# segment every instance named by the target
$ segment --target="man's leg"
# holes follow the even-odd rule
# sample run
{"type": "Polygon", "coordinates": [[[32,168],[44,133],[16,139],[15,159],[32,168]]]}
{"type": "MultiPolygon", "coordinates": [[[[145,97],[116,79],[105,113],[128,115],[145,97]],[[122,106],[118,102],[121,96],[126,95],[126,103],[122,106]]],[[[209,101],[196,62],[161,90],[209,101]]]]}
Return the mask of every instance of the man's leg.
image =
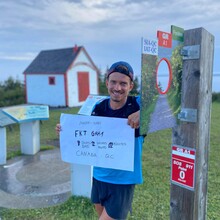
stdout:
{"type": "Polygon", "coordinates": [[[99,219],[102,214],[104,207],[100,204],[95,204],[95,208],[98,214],[99,219]]]}
{"type": "Polygon", "coordinates": [[[105,208],[103,206],[103,211],[102,212],[100,217],[99,215],[99,220],[114,220],[114,219],[110,217],[107,213],[105,208]]]}

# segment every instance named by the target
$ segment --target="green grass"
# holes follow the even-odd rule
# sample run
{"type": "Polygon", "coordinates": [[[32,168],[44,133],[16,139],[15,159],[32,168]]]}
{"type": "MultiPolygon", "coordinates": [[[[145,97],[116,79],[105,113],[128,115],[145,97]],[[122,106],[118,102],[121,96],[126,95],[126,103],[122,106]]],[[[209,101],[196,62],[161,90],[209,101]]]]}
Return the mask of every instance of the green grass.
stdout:
{"type": "Polygon", "coordinates": [[[91,220],[96,220],[97,216],[93,206],[91,205],[90,200],[82,197],[71,197],[69,200],[62,204],[58,206],[46,208],[38,209],[16,210],[18,209],[0,209],[0,216],[2,216],[2,220],[56,220],[91,220]]]}
{"type": "MultiPolygon", "coordinates": [[[[143,151],[143,168],[144,184],[136,186],[133,204],[133,214],[127,218],[130,220],[164,220],[169,219],[170,187],[170,162],[171,138],[172,130],[168,129],[147,135],[145,139],[143,151]]],[[[8,209],[0,209],[0,215],[3,220],[28,220],[30,219],[35,220],[39,219],[46,220],[63,220],[68,219],[84,220],[97,219],[97,216],[93,206],[88,198],[76,197],[72,197],[66,202],[64,204],[48,208],[20,210],[8,209]]],[[[214,102],[212,106],[212,118],[211,129],[209,161],[208,197],[207,218],[209,220],[216,220],[220,219],[220,171],[219,148],[220,140],[219,136],[220,128],[220,103],[216,103],[214,102]]],[[[49,140],[53,141],[57,139],[54,128],[59,119],[61,110],[52,110],[50,113],[50,120],[44,121],[41,125],[41,141],[45,143],[49,140]]],[[[12,143],[16,146],[20,145],[15,140],[8,140],[8,147],[12,143]]],[[[64,112],[67,113],[76,113],[79,109],[69,109],[64,112]]],[[[12,138],[17,131],[15,128],[10,136],[12,138]]]]}
{"type": "Polygon", "coordinates": [[[219,220],[220,218],[220,165],[220,155],[219,151],[220,141],[220,103],[214,102],[212,106],[212,113],[211,117],[212,117],[210,144],[209,157],[209,169],[208,190],[208,219],[213,220],[219,220]]]}
{"type": "Polygon", "coordinates": [[[143,105],[145,105],[141,111],[141,115],[140,132],[141,135],[147,134],[149,130],[151,114],[154,112],[158,97],[159,96],[154,96],[153,100],[152,101],[149,105],[150,106],[146,107],[146,103],[143,105]]]}

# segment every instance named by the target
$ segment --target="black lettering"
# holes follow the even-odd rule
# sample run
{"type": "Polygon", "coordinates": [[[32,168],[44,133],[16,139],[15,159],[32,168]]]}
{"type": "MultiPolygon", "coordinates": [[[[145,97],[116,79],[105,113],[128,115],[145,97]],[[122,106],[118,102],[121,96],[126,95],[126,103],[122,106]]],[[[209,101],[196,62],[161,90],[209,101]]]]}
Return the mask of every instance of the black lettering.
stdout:
{"type": "Polygon", "coordinates": [[[83,130],[75,130],[75,137],[84,136],[86,136],[87,132],[86,130],[81,131],[83,130]]]}

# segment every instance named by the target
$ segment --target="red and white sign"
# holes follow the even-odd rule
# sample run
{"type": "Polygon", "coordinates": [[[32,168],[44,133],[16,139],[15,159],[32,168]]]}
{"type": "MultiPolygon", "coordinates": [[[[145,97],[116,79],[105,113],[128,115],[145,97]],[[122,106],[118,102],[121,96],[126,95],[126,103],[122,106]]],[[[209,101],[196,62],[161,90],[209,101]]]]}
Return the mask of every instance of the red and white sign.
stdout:
{"type": "Polygon", "coordinates": [[[159,31],[157,31],[158,45],[162,47],[164,47],[171,48],[172,46],[172,34],[170,33],[159,31]]]}
{"type": "Polygon", "coordinates": [[[172,170],[171,175],[171,179],[172,183],[179,185],[180,185],[191,190],[194,190],[195,169],[195,153],[196,153],[195,149],[185,147],[177,145],[173,145],[175,146],[172,146],[172,167],[171,165],[172,170]]]}

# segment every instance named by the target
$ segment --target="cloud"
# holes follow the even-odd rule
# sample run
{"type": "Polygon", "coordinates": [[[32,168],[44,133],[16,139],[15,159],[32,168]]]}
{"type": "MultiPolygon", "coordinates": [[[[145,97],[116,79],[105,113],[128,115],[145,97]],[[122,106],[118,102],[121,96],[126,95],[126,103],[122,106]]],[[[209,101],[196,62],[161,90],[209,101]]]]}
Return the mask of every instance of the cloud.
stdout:
{"type": "Polygon", "coordinates": [[[215,36],[215,71],[219,71],[219,62],[216,60],[219,54],[220,42],[219,23],[220,0],[192,0],[188,1],[182,0],[171,0],[167,1],[161,0],[67,0],[0,0],[0,39],[1,45],[0,58],[1,62],[0,71],[0,77],[6,74],[21,74],[25,69],[41,50],[63,48],[73,46],[76,44],[85,46],[88,52],[98,66],[105,69],[106,65],[120,59],[126,60],[133,65],[137,73],[140,72],[140,57],[141,37],[151,38],[156,38],[157,30],[169,32],[171,24],[184,28],[185,30],[203,27],[215,36]]]}
{"type": "Polygon", "coordinates": [[[151,38],[156,36],[156,30],[170,31],[170,25],[174,25],[179,26],[185,29],[190,29],[200,27],[204,27],[211,33],[217,35],[219,23],[220,2],[217,0],[192,0],[189,2],[182,0],[177,1],[171,0],[169,2],[161,0],[154,1],[138,0],[140,1],[132,0],[40,0],[36,1],[22,0],[9,0],[0,2],[1,11],[0,18],[0,37],[7,32],[12,32],[20,41],[25,40],[36,42],[41,40],[41,44],[45,44],[50,41],[59,43],[63,41],[82,44],[87,43],[98,43],[126,41],[135,41],[139,39],[143,36],[151,38]]]}
{"type": "Polygon", "coordinates": [[[26,53],[18,54],[12,54],[12,55],[0,53],[0,60],[4,60],[17,61],[32,61],[36,56],[36,54],[35,53],[27,52],[26,53]]]}
{"type": "Polygon", "coordinates": [[[192,0],[188,3],[184,0],[175,1],[171,0],[169,2],[160,0],[156,1],[107,0],[86,0],[78,1],[56,0],[40,0],[36,1],[22,0],[11,0],[0,3],[1,8],[4,8],[1,12],[1,26],[6,27],[11,27],[15,26],[24,27],[31,29],[45,29],[49,30],[54,29],[79,29],[78,26],[84,28],[95,27],[96,24],[98,28],[108,28],[121,28],[126,27],[127,32],[137,26],[144,28],[144,24],[152,26],[164,24],[169,22],[169,26],[172,22],[184,24],[188,27],[200,23],[205,25],[217,21],[220,8],[220,2],[216,1],[192,0]]]}

